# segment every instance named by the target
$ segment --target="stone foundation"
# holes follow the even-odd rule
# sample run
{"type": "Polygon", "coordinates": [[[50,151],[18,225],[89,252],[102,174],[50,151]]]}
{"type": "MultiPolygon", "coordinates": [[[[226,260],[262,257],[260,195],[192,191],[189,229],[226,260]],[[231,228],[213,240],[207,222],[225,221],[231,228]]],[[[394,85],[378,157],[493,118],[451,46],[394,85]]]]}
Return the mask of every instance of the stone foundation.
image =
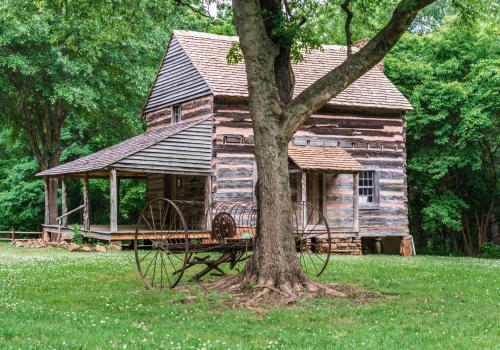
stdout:
{"type": "MultiPolygon", "coordinates": [[[[356,236],[346,235],[332,235],[332,240],[330,248],[331,253],[337,254],[352,255],[362,255],[361,242],[361,238],[356,236]]],[[[317,253],[326,253],[329,246],[326,239],[322,238],[321,239],[308,242],[307,247],[305,247],[305,251],[313,251],[317,253]]]]}
{"type": "Polygon", "coordinates": [[[331,252],[336,254],[353,255],[361,255],[362,253],[361,238],[356,236],[344,236],[332,235],[331,252]]]}

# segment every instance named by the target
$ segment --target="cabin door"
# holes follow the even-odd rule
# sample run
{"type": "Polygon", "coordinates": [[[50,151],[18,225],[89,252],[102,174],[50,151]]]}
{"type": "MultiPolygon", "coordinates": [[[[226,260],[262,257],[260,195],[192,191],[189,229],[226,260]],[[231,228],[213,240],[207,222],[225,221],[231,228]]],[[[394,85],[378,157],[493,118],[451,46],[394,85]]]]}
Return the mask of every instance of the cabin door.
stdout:
{"type": "Polygon", "coordinates": [[[307,201],[311,203],[313,207],[318,209],[313,213],[309,210],[307,214],[308,219],[308,225],[313,225],[317,223],[320,219],[318,213],[324,212],[323,204],[324,190],[325,192],[323,179],[325,174],[317,173],[307,173],[307,178],[306,176],[307,184],[306,193],[307,201]]]}

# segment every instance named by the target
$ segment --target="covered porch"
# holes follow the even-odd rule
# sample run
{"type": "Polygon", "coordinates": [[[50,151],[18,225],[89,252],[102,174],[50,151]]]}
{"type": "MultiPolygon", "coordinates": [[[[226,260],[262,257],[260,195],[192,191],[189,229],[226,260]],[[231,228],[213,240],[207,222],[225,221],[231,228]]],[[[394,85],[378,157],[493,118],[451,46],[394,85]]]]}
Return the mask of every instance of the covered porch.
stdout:
{"type": "MultiPolygon", "coordinates": [[[[160,178],[165,180],[162,184],[163,188],[168,186],[175,192],[176,184],[184,180],[198,182],[198,197],[208,203],[212,200],[210,192],[212,151],[212,123],[210,117],[186,123],[178,124],[147,132],[90,155],[42,172],[36,175],[44,177],[46,182],[51,178],[59,178],[60,187],[60,210],[56,219],[51,221],[49,215],[45,214],[45,221],[43,225],[44,239],[51,240],[71,237],[77,227],[84,237],[89,237],[101,240],[114,241],[130,240],[134,238],[136,225],[121,225],[119,221],[120,193],[120,180],[125,179],[146,180],[147,194],[154,190],[154,182],[150,179],[160,178]],[[109,179],[109,224],[95,224],[92,220],[92,200],[88,182],[93,179],[109,179]],[[69,181],[80,181],[82,188],[82,204],[74,208],[68,208],[68,185],[69,181]],[[69,216],[80,213],[80,222],[69,223],[69,216]]],[[[46,197],[45,206],[46,214],[51,205],[46,197]]]]}
{"type": "Polygon", "coordinates": [[[308,225],[318,221],[318,215],[323,215],[328,223],[330,231],[338,238],[354,236],[359,236],[359,211],[358,207],[359,185],[359,173],[363,170],[363,166],[344,150],[339,148],[329,147],[290,146],[288,151],[289,159],[289,169],[291,180],[291,193],[293,201],[299,201],[308,202],[318,209],[317,213],[302,213],[301,217],[307,218],[304,224],[308,225]],[[343,194],[344,197],[351,198],[350,207],[350,215],[343,219],[338,217],[330,212],[336,201],[328,191],[333,185],[333,179],[340,175],[347,175],[352,176],[352,186],[350,190],[342,189],[343,193],[351,190],[351,195],[343,194]]]}

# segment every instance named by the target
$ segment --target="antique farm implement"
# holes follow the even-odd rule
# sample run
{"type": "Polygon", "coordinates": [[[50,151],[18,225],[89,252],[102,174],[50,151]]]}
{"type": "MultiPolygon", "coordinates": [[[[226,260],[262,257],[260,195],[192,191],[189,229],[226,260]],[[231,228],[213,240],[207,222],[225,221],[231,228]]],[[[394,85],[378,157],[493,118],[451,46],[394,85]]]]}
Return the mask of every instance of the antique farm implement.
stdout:
{"type": "MultiPolygon", "coordinates": [[[[147,288],[174,288],[182,278],[187,269],[194,270],[191,279],[199,279],[210,273],[224,275],[221,264],[228,264],[230,269],[236,268],[240,262],[248,260],[252,253],[257,221],[257,210],[254,202],[216,202],[208,204],[204,202],[171,200],[162,198],[150,201],[141,212],[135,232],[134,249],[137,268],[147,288]]],[[[298,257],[301,265],[306,272],[319,276],[325,269],[328,263],[331,250],[331,239],[329,227],[322,213],[308,202],[296,202],[293,206],[294,235],[298,257]]]]}

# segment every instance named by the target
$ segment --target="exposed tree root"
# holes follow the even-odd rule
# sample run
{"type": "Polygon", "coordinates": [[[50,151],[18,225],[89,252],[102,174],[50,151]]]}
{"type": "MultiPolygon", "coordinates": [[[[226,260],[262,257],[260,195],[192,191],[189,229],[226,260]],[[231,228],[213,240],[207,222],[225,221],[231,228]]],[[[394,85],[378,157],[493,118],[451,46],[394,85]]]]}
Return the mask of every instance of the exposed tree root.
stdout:
{"type": "Polygon", "coordinates": [[[282,283],[277,285],[271,280],[264,281],[257,279],[255,275],[247,275],[244,272],[236,275],[227,276],[209,286],[210,289],[225,293],[229,293],[238,301],[241,306],[248,308],[254,308],[263,304],[276,304],[289,305],[294,303],[303,299],[326,298],[347,298],[347,294],[335,289],[335,285],[323,284],[312,281],[308,278],[303,278],[302,284],[297,282],[292,285],[289,283],[282,283]]]}

